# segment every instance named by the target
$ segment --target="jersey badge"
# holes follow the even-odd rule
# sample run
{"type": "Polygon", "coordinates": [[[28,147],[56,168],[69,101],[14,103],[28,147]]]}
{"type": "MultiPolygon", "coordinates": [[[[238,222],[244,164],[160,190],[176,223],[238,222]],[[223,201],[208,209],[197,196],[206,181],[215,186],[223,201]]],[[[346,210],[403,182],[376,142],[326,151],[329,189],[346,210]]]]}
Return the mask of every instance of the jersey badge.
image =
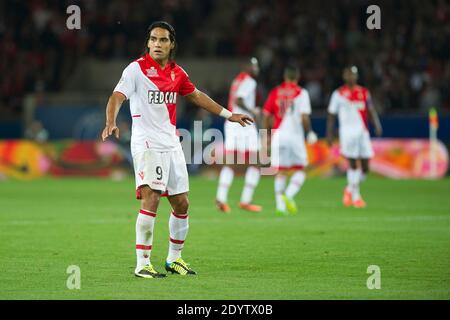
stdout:
{"type": "Polygon", "coordinates": [[[147,75],[146,73],[146,75],[149,77],[154,77],[158,75],[158,73],[156,69],[152,66],[152,67],[146,70],[147,75]]]}

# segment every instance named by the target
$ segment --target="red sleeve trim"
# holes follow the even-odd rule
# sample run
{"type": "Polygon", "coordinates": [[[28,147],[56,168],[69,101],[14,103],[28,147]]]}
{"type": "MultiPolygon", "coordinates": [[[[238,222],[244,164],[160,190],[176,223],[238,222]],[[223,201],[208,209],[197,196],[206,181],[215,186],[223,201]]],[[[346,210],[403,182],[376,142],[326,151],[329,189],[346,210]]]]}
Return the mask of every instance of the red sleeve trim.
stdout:
{"type": "Polygon", "coordinates": [[[193,89],[191,92],[187,93],[182,93],[184,94],[180,93],[181,96],[186,96],[193,93],[196,89],[195,85],[193,89]]]}

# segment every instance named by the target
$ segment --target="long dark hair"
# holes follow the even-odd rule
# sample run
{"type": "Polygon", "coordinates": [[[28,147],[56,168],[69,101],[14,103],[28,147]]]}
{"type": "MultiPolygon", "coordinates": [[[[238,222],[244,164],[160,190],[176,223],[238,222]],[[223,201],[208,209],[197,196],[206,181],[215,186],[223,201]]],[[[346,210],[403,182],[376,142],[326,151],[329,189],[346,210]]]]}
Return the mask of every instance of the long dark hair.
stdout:
{"type": "Polygon", "coordinates": [[[165,29],[170,32],[169,33],[169,37],[171,42],[174,43],[174,48],[170,50],[169,59],[173,60],[177,49],[176,36],[175,29],[168,22],[162,21],[157,21],[155,22],[154,22],[148,27],[147,32],[147,36],[145,41],[143,54],[145,55],[145,54],[149,53],[148,42],[150,38],[150,34],[153,29],[157,28],[161,28],[165,29]]]}

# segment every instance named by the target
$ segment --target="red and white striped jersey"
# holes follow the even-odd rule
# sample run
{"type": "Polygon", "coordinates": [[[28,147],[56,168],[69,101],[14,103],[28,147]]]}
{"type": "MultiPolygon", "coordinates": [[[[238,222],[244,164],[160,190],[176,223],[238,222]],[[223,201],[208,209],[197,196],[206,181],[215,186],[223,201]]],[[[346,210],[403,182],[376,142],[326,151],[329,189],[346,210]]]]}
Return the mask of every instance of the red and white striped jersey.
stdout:
{"type": "Polygon", "coordinates": [[[130,63],[124,70],[121,78],[114,90],[123,94],[126,98],[130,100],[130,108],[132,119],[131,151],[133,155],[140,152],[150,149],[160,151],[167,151],[181,149],[181,145],[176,132],[176,103],[178,94],[184,96],[193,92],[195,87],[184,70],[174,62],[169,62],[163,70],[156,61],[155,62],[148,53],[146,55],[130,63]]]}
{"type": "Polygon", "coordinates": [[[228,108],[231,112],[245,114],[252,117],[248,112],[236,105],[236,98],[242,98],[246,107],[251,110],[255,109],[256,91],[256,81],[249,74],[245,72],[241,72],[233,81],[230,90],[228,104],[228,108]]]}
{"type": "Polygon", "coordinates": [[[358,85],[351,88],[345,85],[334,91],[331,97],[328,112],[332,114],[338,114],[340,135],[343,136],[351,136],[361,134],[365,131],[368,131],[368,108],[370,108],[372,103],[368,89],[358,85]]]}
{"type": "Polygon", "coordinates": [[[277,129],[280,140],[304,139],[304,132],[301,117],[302,114],[311,114],[311,107],[309,95],[306,89],[303,88],[294,83],[283,82],[282,84],[276,87],[271,90],[263,108],[263,112],[267,115],[272,115],[274,119],[273,129],[277,129]]]}

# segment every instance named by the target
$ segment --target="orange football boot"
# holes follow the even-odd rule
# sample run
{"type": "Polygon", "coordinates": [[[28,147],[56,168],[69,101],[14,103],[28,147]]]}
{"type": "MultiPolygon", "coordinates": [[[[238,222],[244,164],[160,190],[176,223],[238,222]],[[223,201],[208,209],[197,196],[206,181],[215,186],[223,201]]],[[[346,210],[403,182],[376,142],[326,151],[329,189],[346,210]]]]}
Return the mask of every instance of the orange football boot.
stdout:
{"type": "Polygon", "coordinates": [[[217,200],[216,201],[216,205],[219,210],[225,213],[227,213],[231,212],[231,209],[227,203],[223,203],[217,200]]]}
{"type": "Polygon", "coordinates": [[[260,212],[262,209],[262,207],[258,205],[242,203],[239,203],[239,208],[252,212],[260,212]]]}
{"type": "Polygon", "coordinates": [[[366,206],[366,202],[361,198],[357,200],[356,199],[353,203],[353,206],[356,208],[365,208],[366,206]]]}
{"type": "Polygon", "coordinates": [[[351,191],[350,191],[346,188],[344,191],[344,193],[342,201],[344,206],[346,207],[350,207],[353,203],[352,199],[352,195],[351,191]]]}

